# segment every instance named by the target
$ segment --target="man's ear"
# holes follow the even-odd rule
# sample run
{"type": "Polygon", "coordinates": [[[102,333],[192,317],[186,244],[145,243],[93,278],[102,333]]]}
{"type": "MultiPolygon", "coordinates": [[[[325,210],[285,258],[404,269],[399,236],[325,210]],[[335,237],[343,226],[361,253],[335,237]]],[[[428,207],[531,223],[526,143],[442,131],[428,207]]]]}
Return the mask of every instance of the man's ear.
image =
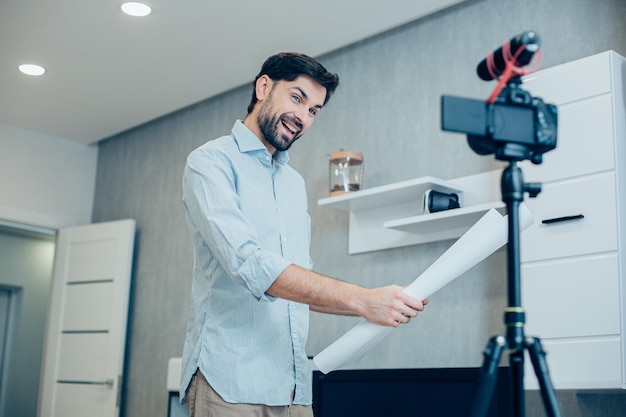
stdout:
{"type": "Polygon", "coordinates": [[[269,90],[270,91],[273,84],[273,80],[269,76],[264,74],[258,78],[255,85],[256,93],[257,100],[263,101],[269,94],[269,90]]]}

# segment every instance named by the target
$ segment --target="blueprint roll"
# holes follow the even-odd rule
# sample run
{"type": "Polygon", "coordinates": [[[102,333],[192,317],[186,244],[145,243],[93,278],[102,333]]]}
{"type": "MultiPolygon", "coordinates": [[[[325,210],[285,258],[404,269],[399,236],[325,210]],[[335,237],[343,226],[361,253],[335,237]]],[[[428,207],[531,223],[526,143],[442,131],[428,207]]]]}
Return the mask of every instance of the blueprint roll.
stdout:
{"type": "MultiPolygon", "coordinates": [[[[403,291],[408,294],[419,299],[425,299],[454,280],[504,245],[508,240],[508,218],[492,208],[480,219],[425,271],[403,291]]],[[[363,320],[313,358],[313,367],[325,374],[356,361],[388,335],[394,328],[376,324],[363,320]]],[[[519,209],[520,225],[520,231],[527,229],[533,222],[532,215],[525,205],[521,204],[519,209]]]]}

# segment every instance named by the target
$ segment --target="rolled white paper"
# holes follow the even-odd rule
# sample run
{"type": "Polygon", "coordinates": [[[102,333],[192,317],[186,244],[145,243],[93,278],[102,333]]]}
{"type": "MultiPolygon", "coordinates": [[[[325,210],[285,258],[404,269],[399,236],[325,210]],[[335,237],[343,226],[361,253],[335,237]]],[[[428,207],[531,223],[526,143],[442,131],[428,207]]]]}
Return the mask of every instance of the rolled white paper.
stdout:
{"type": "MultiPolygon", "coordinates": [[[[419,299],[427,298],[490,255],[505,244],[508,240],[508,219],[492,208],[480,219],[425,271],[403,291],[408,294],[419,299]]],[[[386,337],[394,328],[371,323],[363,319],[362,321],[313,358],[313,366],[325,374],[355,361],[386,337]]],[[[519,212],[520,224],[520,231],[526,230],[533,222],[532,215],[525,205],[521,203],[519,212]]]]}

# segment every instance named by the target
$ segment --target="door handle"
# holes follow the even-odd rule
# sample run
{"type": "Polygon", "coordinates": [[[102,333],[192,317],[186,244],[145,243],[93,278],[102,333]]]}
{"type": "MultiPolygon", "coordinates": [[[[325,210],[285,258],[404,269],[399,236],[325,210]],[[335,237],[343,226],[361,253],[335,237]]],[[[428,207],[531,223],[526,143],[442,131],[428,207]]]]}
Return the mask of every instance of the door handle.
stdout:
{"type": "Polygon", "coordinates": [[[90,385],[102,385],[107,387],[108,388],[113,388],[115,382],[113,378],[110,378],[104,381],[87,381],[65,380],[57,380],[57,383],[68,384],[90,385]]]}

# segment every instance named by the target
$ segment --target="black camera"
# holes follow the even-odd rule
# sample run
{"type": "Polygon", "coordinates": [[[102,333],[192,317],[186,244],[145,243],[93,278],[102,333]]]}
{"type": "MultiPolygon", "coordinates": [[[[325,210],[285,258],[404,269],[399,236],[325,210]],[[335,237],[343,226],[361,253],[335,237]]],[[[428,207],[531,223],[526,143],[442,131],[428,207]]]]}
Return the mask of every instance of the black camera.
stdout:
{"type": "MultiPolygon", "coordinates": [[[[481,155],[495,154],[496,159],[511,161],[529,160],[536,165],[542,163],[542,154],[556,148],[558,114],[556,106],[546,103],[540,98],[532,97],[531,94],[521,88],[522,81],[520,77],[509,78],[507,84],[493,102],[476,100],[444,95],[441,101],[441,130],[467,133],[468,143],[472,150],[481,155]]],[[[522,64],[527,64],[532,56],[539,48],[539,40],[534,32],[526,32],[512,39],[509,44],[513,51],[523,52],[516,55],[523,58],[522,64]]],[[[479,64],[477,71],[480,77],[487,80],[498,75],[505,63],[500,59],[504,53],[500,49],[492,53],[491,59],[487,59],[479,64]],[[487,63],[492,67],[489,73],[485,68],[487,63]]]]}
{"type": "Polygon", "coordinates": [[[442,96],[442,130],[466,133],[470,148],[480,155],[494,154],[497,160],[523,160],[528,159],[535,164],[542,163],[542,154],[556,148],[557,132],[557,111],[556,106],[544,103],[542,99],[534,97],[518,86],[508,85],[494,103],[451,96],[442,96]]]}

